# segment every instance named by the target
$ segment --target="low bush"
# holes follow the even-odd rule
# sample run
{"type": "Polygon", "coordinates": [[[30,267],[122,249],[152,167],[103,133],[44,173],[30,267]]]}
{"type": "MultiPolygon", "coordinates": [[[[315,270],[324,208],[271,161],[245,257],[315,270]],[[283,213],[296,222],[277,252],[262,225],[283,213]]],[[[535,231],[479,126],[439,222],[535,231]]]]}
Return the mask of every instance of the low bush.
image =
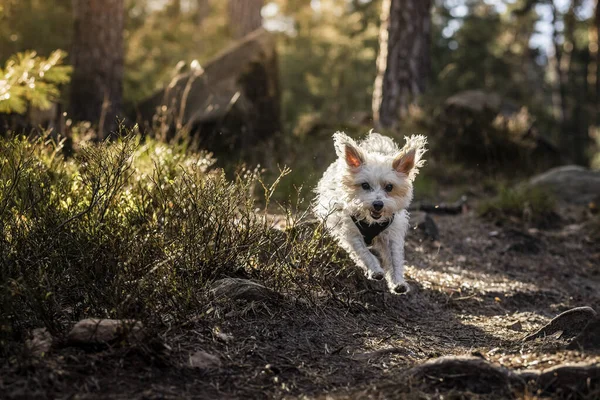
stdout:
{"type": "Polygon", "coordinates": [[[346,273],[346,260],[323,232],[320,222],[309,223],[305,213],[296,211],[307,206],[284,204],[281,213],[286,229],[275,229],[266,209],[273,209],[270,199],[280,178],[271,185],[265,184],[256,171],[242,170],[232,179],[228,179],[223,171],[214,167],[215,161],[209,153],[191,153],[183,147],[170,146],[129,134],[111,142],[83,145],[72,159],[66,159],[62,153],[63,140],[53,140],[49,137],[0,139],[0,340],[5,344],[22,337],[31,328],[45,326],[55,335],[62,335],[73,322],[86,317],[142,319],[148,326],[159,327],[182,321],[207,309],[210,283],[222,277],[242,277],[256,279],[276,290],[312,301],[324,294],[341,292],[340,277],[346,273]]]}
{"type": "Polygon", "coordinates": [[[556,203],[554,198],[547,192],[539,188],[522,187],[514,188],[501,187],[496,196],[479,204],[478,211],[480,215],[492,219],[502,222],[509,221],[534,225],[550,226],[556,224],[558,217],[555,211],[556,203]]]}

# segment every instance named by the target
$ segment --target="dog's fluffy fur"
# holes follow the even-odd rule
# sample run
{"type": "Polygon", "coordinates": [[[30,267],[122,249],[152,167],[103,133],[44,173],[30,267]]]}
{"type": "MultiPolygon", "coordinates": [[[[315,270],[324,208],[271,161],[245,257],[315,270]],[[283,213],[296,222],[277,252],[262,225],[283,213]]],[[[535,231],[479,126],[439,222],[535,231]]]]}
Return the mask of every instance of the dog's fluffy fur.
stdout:
{"type": "Polygon", "coordinates": [[[406,145],[401,149],[389,138],[371,131],[364,140],[358,143],[343,133],[338,132],[333,135],[335,148],[338,158],[325,172],[316,189],[317,194],[313,209],[316,215],[324,220],[327,228],[351,257],[356,264],[364,270],[368,278],[379,280],[385,276],[390,290],[394,293],[405,293],[410,290],[404,278],[404,239],[409,226],[409,215],[407,209],[413,197],[413,182],[420,168],[424,163],[423,156],[427,142],[425,136],[417,135],[406,138],[406,145]],[[370,224],[383,223],[393,218],[393,222],[373,240],[372,246],[368,247],[360,231],[353,221],[352,217],[370,224]],[[383,208],[377,210],[373,202],[383,202],[383,208]]]}

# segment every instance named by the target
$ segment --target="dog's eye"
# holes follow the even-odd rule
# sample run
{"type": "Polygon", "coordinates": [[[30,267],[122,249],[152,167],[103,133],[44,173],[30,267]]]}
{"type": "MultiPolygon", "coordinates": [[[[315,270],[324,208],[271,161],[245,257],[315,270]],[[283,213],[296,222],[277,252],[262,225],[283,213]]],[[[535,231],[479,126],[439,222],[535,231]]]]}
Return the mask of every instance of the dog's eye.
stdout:
{"type": "Polygon", "coordinates": [[[391,184],[387,184],[385,187],[385,191],[387,192],[391,192],[393,189],[393,185],[391,184]]]}
{"type": "Polygon", "coordinates": [[[365,182],[366,183],[362,183],[362,185],[361,185],[364,190],[370,190],[371,188],[369,184],[365,182]]]}

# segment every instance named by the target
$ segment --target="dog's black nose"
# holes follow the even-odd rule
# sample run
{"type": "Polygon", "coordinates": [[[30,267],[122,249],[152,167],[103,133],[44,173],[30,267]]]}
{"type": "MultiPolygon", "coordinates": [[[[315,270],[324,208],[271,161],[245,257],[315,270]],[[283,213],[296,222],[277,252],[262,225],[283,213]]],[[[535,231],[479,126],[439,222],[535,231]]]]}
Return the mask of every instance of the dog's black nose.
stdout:
{"type": "Polygon", "coordinates": [[[376,211],[380,211],[383,207],[384,205],[383,201],[380,201],[378,200],[373,202],[373,207],[376,211]]]}

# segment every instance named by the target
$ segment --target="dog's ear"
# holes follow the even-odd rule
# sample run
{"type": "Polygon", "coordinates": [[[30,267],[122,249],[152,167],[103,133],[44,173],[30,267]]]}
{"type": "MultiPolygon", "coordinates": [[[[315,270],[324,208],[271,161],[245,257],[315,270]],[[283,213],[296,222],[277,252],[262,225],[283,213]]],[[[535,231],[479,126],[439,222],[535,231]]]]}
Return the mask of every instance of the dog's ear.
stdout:
{"type": "Polygon", "coordinates": [[[349,144],[345,144],[345,158],[347,165],[351,168],[357,168],[362,165],[364,161],[361,152],[355,147],[349,144]]]}
{"type": "Polygon", "coordinates": [[[408,152],[406,154],[397,156],[394,160],[392,164],[393,169],[400,173],[402,173],[408,176],[415,165],[416,149],[413,148],[408,152]]]}
{"type": "Polygon", "coordinates": [[[334,144],[337,156],[345,160],[347,164],[350,168],[357,168],[361,166],[364,162],[364,158],[362,153],[356,144],[354,140],[342,132],[336,132],[333,136],[334,144]]]}

